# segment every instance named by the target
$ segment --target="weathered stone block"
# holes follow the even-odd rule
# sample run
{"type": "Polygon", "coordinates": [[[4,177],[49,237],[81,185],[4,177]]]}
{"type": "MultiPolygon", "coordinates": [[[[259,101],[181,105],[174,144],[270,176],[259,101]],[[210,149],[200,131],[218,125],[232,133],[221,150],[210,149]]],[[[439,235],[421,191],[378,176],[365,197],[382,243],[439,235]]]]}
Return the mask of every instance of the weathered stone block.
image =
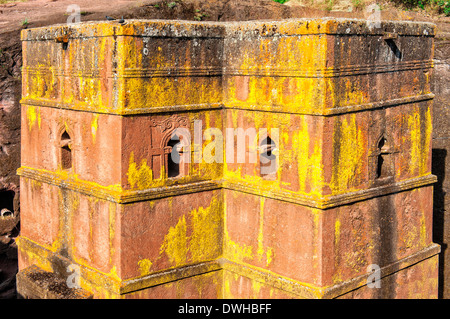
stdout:
{"type": "Polygon", "coordinates": [[[358,297],[437,297],[437,254],[441,248],[432,241],[432,185],[437,179],[431,172],[432,94],[430,90],[434,25],[422,23],[383,22],[381,28],[370,28],[365,21],[338,19],[302,19],[273,22],[219,23],[155,21],[104,22],[26,30],[22,32],[24,52],[22,115],[22,166],[19,170],[22,184],[22,233],[18,241],[20,270],[34,264],[49,272],[64,274],[66,268],[76,264],[81,287],[98,298],[211,298],[284,297],[313,298],[358,297]],[[382,292],[366,287],[371,264],[380,267],[382,292]],[[183,156],[179,163],[174,163],[174,148],[183,156]],[[428,287],[419,293],[415,283],[428,287]],[[414,277],[414,283],[407,283],[405,276],[414,277]],[[236,137],[237,129],[246,134],[236,137]]]}
{"type": "Polygon", "coordinates": [[[17,276],[17,286],[20,293],[20,297],[27,299],[92,299],[92,294],[82,289],[77,289],[69,288],[64,280],[52,273],[44,271],[35,265],[33,265],[20,271],[17,276]]]}

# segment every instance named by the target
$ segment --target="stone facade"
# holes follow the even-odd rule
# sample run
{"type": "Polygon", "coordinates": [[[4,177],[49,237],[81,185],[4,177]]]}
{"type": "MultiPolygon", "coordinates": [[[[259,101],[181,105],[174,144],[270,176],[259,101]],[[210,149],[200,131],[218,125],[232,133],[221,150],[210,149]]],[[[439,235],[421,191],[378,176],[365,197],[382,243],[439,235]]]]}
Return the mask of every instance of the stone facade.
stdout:
{"type": "MultiPolygon", "coordinates": [[[[272,22],[222,23],[130,20],[123,24],[116,22],[84,23],[23,31],[22,145],[21,184],[21,234],[18,240],[20,274],[35,266],[64,278],[70,277],[69,267],[77,267],[80,287],[95,298],[339,298],[437,298],[439,245],[432,243],[433,185],[437,178],[431,174],[432,95],[430,88],[435,26],[427,23],[384,22],[376,29],[361,20],[337,19],[302,19],[272,22]],[[367,287],[371,264],[379,267],[380,288],[367,287]],[[247,133],[242,143],[234,136],[237,128],[247,133]],[[172,158],[175,145],[182,154],[178,164],[172,158]]],[[[18,291],[26,296],[26,289],[18,281],[18,291]]]]}
{"type": "Polygon", "coordinates": [[[433,200],[434,204],[434,226],[433,230],[434,242],[439,243],[442,247],[442,251],[440,255],[440,298],[450,299],[450,255],[446,252],[450,238],[450,174],[450,89],[448,85],[450,78],[450,32],[442,32],[437,34],[435,45],[434,68],[432,80],[432,91],[436,96],[434,100],[433,125],[433,137],[432,141],[433,147],[432,161],[433,161],[432,173],[438,177],[438,181],[434,186],[433,200]]]}

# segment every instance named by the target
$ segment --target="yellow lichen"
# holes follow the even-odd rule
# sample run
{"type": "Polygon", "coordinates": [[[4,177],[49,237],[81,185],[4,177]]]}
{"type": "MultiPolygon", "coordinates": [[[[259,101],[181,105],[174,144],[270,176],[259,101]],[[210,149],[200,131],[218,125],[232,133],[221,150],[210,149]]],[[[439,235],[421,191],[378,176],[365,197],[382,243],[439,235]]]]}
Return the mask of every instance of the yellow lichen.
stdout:
{"type": "Polygon", "coordinates": [[[334,147],[339,149],[338,157],[333,157],[333,173],[330,186],[334,195],[354,190],[357,185],[357,181],[361,178],[362,169],[365,162],[363,158],[366,151],[364,135],[360,128],[357,126],[355,114],[349,114],[341,120],[339,129],[334,132],[334,147]]]}
{"type": "Polygon", "coordinates": [[[139,189],[144,189],[149,188],[152,184],[153,174],[151,168],[147,164],[147,160],[143,158],[139,166],[135,163],[134,158],[134,154],[135,153],[131,152],[127,176],[128,176],[128,181],[132,189],[136,186],[139,189]]]}
{"type": "Polygon", "coordinates": [[[222,225],[222,210],[221,203],[215,196],[207,207],[200,207],[191,211],[188,215],[182,215],[174,227],[170,227],[160,248],[160,255],[165,254],[173,266],[185,265],[188,261],[193,262],[200,262],[217,258],[221,253],[222,225]]]}
{"type": "Polygon", "coordinates": [[[339,246],[340,236],[340,230],[341,224],[339,219],[336,219],[335,224],[335,242],[336,250],[337,250],[339,246]]]}
{"type": "Polygon", "coordinates": [[[26,113],[27,114],[28,126],[29,130],[31,131],[36,122],[37,122],[39,130],[41,126],[41,121],[40,108],[36,106],[27,106],[26,113]]]}
{"type": "Polygon", "coordinates": [[[421,247],[425,247],[427,243],[427,229],[426,225],[425,216],[423,213],[420,218],[420,245],[421,247]]]}
{"type": "Polygon", "coordinates": [[[208,260],[217,256],[218,256],[221,251],[222,219],[222,207],[221,202],[216,198],[213,199],[208,207],[200,207],[196,210],[194,210],[190,213],[192,222],[192,233],[189,239],[189,248],[193,261],[201,261],[208,260]]]}
{"type": "Polygon", "coordinates": [[[91,132],[93,141],[95,144],[96,138],[98,127],[98,122],[99,114],[97,113],[93,113],[92,117],[91,128],[91,132]]]}
{"type": "Polygon", "coordinates": [[[151,268],[153,263],[148,259],[143,259],[138,262],[139,268],[142,277],[143,276],[150,274],[151,268]]]}
{"type": "Polygon", "coordinates": [[[418,111],[417,111],[408,117],[408,126],[410,133],[410,154],[409,171],[411,175],[420,174],[418,175],[422,176],[428,173],[428,167],[427,165],[428,161],[432,130],[430,109],[428,108],[425,113],[425,117],[423,119],[418,111]],[[426,125],[425,126],[425,130],[422,130],[422,124],[426,125]]]}
{"type": "MultiPolygon", "coordinates": [[[[273,105],[285,112],[302,112],[317,113],[324,108],[324,101],[325,82],[322,78],[316,77],[312,78],[308,77],[268,77],[250,76],[248,80],[248,92],[245,92],[246,99],[242,101],[238,92],[240,82],[230,80],[227,87],[227,105],[250,109],[255,107],[268,108],[273,105]]],[[[327,38],[320,37],[285,37],[278,39],[276,55],[270,55],[268,49],[272,44],[272,38],[261,38],[259,47],[249,52],[244,52],[241,59],[240,69],[244,72],[268,74],[273,70],[284,74],[290,70],[294,73],[300,70],[305,74],[314,74],[325,67],[325,59],[327,44],[327,38]]]]}
{"type": "Polygon", "coordinates": [[[274,254],[273,249],[272,247],[268,247],[266,251],[266,266],[269,266],[271,264],[273,257],[274,254]]]}
{"type": "Polygon", "coordinates": [[[113,257],[115,252],[114,245],[115,232],[116,222],[116,203],[109,202],[109,237],[110,255],[110,259],[109,261],[111,265],[113,263],[112,258],[113,257]]]}
{"type": "Polygon", "coordinates": [[[182,217],[174,227],[170,227],[168,232],[160,249],[160,253],[164,252],[167,256],[170,262],[175,266],[180,266],[185,264],[187,260],[188,248],[187,228],[185,216],[183,215],[182,217]]]}

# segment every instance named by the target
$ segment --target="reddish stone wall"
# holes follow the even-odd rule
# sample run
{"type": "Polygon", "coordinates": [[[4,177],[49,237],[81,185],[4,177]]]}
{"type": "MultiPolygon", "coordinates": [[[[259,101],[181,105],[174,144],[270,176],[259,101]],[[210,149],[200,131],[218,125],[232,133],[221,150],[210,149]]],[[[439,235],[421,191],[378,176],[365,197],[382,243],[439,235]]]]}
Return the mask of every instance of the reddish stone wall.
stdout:
{"type": "MultiPolygon", "coordinates": [[[[64,277],[67,267],[73,264],[80,266],[81,287],[98,298],[114,298],[145,289],[172,296],[175,292],[169,282],[178,281],[176,295],[191,295],[193,278],[205,277],[205,285],[213,278],[221,278],[214,290],[198,285],[198,295],[248,297],[264,291],[264,295],[330,298],[342,295],[367,284],[368,266],[376,263],[385,278],[433,258],[440,250],[431,240],[432,220],[431,184],[437,179],[431,173],[432,96],[429,85],[434,29],[430,24],[385,23],[380,30],[371,30],[363,20],[318,19],[236,24],[142,21],[91,23],[22,31],[24,46],[24,74],[22,167],[18,170],[25,188],[22,194],[24,229],[18,241],[21,269],[33,264],[64,277]],[[195,134],[203,135],[203,142],[183,149],[189,160],[182,162],[173,176],[169,160],[171,134],[182,128],[195,140],[195,134]],[[254,129],[257,134],[242,145],[224,132],[224,128],[254,129]],[[245,153],[246,163],[236,163],[218,149],[228,143],[235,152],[245,153]],[[264,175],[261,157],[271,148],[276,170],[264,175]],[[44,52],[53,58],[41,63],[34,52],[44,52]],[[49,211],[48,215],[36,213],[36,208],[49,211]],[[257,154],[255,162],[248,162],[252,152],[257,154]],[[398,81],[411,83],[397,89],[398,81]],[[422,44],[421,51],[410,43],[422,44]],[[247,278],[253,282],[249,292],[247,278]],[[394,33],[396,40],[385,38],[394,33]],[[199,121],[203,128],[196,132],[199,121]]],[[[435,276],[421,297],[436,297],[437,280],[435,276]]],[[[418,280],[436,272],[419,266],[418,280]]],[[[382,284],[399,284],[387,278],[382,284]]],[[[393,297],[403,296],[405,292],[399,290],[393,297]]]]}

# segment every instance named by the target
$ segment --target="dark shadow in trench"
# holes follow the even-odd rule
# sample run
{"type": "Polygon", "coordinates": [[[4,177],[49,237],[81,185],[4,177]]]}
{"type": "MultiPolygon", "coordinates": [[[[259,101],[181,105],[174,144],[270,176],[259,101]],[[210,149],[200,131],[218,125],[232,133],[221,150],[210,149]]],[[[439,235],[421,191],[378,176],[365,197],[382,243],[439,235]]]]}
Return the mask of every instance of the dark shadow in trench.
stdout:
{"type": "MultiPolygon", "coordinates": [[[[19,224],[14,225],[16,222],[12,224],[8,221],[9,217],[6,217],[6,220],[0,217],[0,236],[2,236],[2,241],[0,241],[0,299],[16,299],[16,285],[15,276],[18,270],[17,255],[17,247],[11,244],[11,242],[6,242],[4,241],[10,237],[17,237],[19,230],[19,224]]],[[[0,215],[3,209],[3,216],[7,216],[14,213],[15,209],[14,204],[16,197],[16,193],[11,190],[0,190],[0,215]],[[7,210],[7,215],[6,214],[5,210],[7,210]]]]}
{"type": "Polygon", "coordinates": [[[396,57],[401,60],[402,58],[402,53],[399,49],[395,43],[393,39],[387,39],[385,40],[390,49],[391,49],[396,57]]]}
{"type": "Polygon", "coordinates": [[[432,149],[432,174],[436,175],[438,180],[433,186],[433,241],[441,246],[441,252],[439,256],[439,265],[438,298],[443,299],[444,288],[447,283],[444,275],[445,265],[445,257],[447,245],[444,241],[445,196],[445,192],[443,188],[443,182],[445,178],[445,162],[447,154],[447,149],[432,149]]]}

